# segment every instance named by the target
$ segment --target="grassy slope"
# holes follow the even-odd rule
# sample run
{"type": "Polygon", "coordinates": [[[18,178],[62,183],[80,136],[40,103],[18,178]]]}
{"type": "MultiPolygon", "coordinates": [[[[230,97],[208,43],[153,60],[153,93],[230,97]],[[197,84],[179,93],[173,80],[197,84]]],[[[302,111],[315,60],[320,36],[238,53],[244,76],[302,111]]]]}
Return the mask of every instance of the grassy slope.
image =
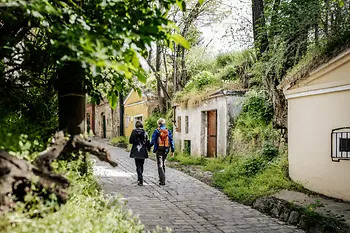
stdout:
{"type": "Polygon", "coordinates": [[[247,204],[251,204],[256,198],[268,195],[283,189],[294,189],[298,190],[302,187],[289,180],[287,173],[287,166],[288,164],[286,156],[279,156],[270,161],[260,156],[250,156],[246,157],[238,156],[232,156],[225,159],[209,159],[202,157],[193,157],[181,154],[177,154],[174,158],[169,158],[169,161],[175,161],[184,166],[194,166],[204,171],[209,171],[213,173],[213,178],[212,185],[219,188],[232,199],[247,204]]]}

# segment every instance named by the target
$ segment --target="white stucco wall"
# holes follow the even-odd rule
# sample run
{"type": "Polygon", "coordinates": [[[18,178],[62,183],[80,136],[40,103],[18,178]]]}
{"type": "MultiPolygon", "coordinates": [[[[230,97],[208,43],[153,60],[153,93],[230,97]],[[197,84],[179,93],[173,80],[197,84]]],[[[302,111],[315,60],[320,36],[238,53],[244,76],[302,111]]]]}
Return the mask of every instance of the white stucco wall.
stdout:
{"type": "Polygon", "coordinates": [[[350,161],[344,160],[337,162],[332,161],[331,156],[331,133],[333,129],[344,127],[350,127],[350,110],[349,106],[350,98],[350,53],[347,52],[332,60],[318,69],[312,72],[310,76],[298,84],[284,90],[288,103],[288,146],[289,168],[290,177],[304,186],[311,190],[325,195],[350,201],[350,183],[348,179],[350,176],[350,161]]]}
{"type": "Polygon", "coordinates": [[[337,92],[300,98],[289,99],[289,106],[288,114],[289,122],[289,169],[291,178],[300,183],[309,189],[326,195],[350,201],[350,184],[349,180],[350,174],[350,161],[333,162],[331,159],[331,130],[340,127],[350,126],[350,110],[349,106],[350,98],[350,90],[348,91],[337,92]]]}
{"type": "Polygon", "coordinates": [[[207,138],[206,140],[207,130],[206,116],[205,112],[213,110],[217,110],[217,156],[223,156],[227,154],[228,141],[227,139],[229,130],[233,123],[230,119],[232,117],[237,117],[241,109],[241,105],[243,97],[231,96],[219,96],[206,100],[197,107],[184,109],[179,106],[177,107],[175,115],[177,120],[179,115],[181,118],[181,132],[176,132],[174,126],[174,138],[177,149],[184,150],[184,140],[191,140],[191,154],[196,156],[207,155],[207,138]],[[185,133],[185,117],[189,116],[189,132],[185,133]]]}

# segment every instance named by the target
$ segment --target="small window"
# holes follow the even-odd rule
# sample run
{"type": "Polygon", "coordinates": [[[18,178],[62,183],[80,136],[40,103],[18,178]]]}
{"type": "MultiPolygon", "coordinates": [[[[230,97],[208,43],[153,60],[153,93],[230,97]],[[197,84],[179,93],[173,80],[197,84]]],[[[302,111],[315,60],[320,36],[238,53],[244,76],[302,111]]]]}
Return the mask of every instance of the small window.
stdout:
{"type": "Polygon", "coordinates": [[[349,160],[350,158],[350,127],[342,127],[344,128],[333,129],[332,131],[331,146],[331,153],[332,160],[338,162],[341,160],[349,160]]]}
{"type": "Polygon", "coordinates": [[[127,116],[125,118],[125,128],[128,128],[130,122],[130,118],[131,117],[127,116]]]}
{"type": "Polygon", "coordinates": [[[185,116],[185,133],[188,133],[189,131],[189,117],[187,116],[185,116]]]}
{"type": "Polygon", "coordinates": [[[177,121],[177,126],[176,130],[177,132],[181,132],[181,116],[178,116],[177,121]]]}
{"type": "Polygon", "coordinates": [[[143,122],[143,117],[142,116],[133,117],[135,118],[135,124],[137,120],[138,121],[139,121],[143,122]]]}
{"type": "Polygon", "coordinates": [[[340,142],[339,149],[340,152],[350,152],[350,139],[346,138],[340,138],[340,142]]]}
{"type": "Polygon", "coordinates": [[[184,140],[184,151],[185,153],[190,155],[191,153],[191,141],[189,140],[184,140]]]}

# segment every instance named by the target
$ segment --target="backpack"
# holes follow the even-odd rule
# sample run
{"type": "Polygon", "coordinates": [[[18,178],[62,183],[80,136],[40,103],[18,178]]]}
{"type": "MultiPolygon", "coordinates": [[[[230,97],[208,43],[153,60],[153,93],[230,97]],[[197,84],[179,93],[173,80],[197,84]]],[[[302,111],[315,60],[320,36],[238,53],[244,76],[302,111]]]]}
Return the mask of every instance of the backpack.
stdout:
{"type": "Polygon", "coordinates": [[[168,129],[164,129],[158,128],[159,133],[158,142],[158,146],[162,147],[169,148],[169,134],[168,129]]]}

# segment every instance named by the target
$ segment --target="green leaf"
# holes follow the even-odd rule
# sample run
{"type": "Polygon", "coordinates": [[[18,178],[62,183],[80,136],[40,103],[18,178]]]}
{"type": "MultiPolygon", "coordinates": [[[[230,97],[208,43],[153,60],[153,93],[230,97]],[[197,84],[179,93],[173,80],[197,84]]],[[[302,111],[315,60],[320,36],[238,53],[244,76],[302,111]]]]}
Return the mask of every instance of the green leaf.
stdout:
{"type": "Polygon", "coordinates": [[[132,65],[137,68],[141,67],[140,66],[139,59],[136,52],[134,52],[133,55],[132,61],[132,65]]]}
{"type": "Polygon", "coordinates": [[[116,92],[117,91],[110,91],[108,94],[107,98],[108,98],[111,108],[114,109],[117,107],[117,103],[118,99],[116,92]]]}
{"type": "Polygon", "coordinates": [[[182,7],[183,11],[186,11],[187,10],[186,3],[185,1],[182,1],[182,7]]]}
{"type": "Polygon", "coordinates": [[[176,43],[179,44],[185,48],[188,49],[190,49],[190,45],[188,41],[185,38],[178,34],[174,34],[169,37],[176,43]]]}
{"type": "Polygon", "coordinates": [[[138,93],[139,97],[142,97],[142,92],[140,88],[136,87],[135,88],[136,92],[138,93]]]}
{"type": "Polygon", "coordinates": [[[138,80],[143,83],[146,83],[147,79],[147,77],[143,72],[139,72],[137,75],[138,80]]]}
{"type": "Polygon", "coordinates": [[[182,2],[184,1],[180,0],[176,0],[176,3],[180,10],[183,11],[183,6],[182,2]]]}
{"type": "Polygon", "coordinates": [[[201,5],[204,3],[204,0],[198,0],[201,5]]]}

